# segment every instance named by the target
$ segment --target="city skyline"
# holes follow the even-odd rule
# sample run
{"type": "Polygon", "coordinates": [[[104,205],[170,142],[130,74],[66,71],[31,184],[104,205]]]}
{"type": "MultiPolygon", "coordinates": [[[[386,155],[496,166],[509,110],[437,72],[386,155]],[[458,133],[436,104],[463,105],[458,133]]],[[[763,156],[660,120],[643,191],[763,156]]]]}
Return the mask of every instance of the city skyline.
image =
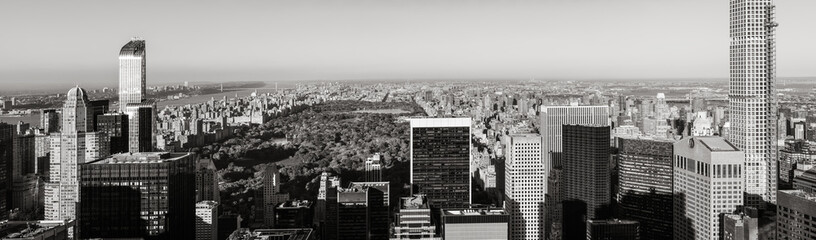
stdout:
{"type": "MultiPolygon", "coordinates": [[[[727,74],[728,17],[718,13],[727,8],[728,2],[694,1],[657,3],[629,0],[628,1],[532,2],[525,1],[507,4],[481,2],[389,3],[360,1],[355,4],[255,2],[236,4],[207,3],[194,5],[148,2],[127,6],[152,18],[112,20],[120,7],[119,3],[74,4],[52,3],[50,8],[41,8],[22,2],[13,2],[0,11],[0,20],[9,23],[21,18],[27,21],[9,26],[0,50],[13,58],[0,58],[0,82],[16,83],[10,87],[26,88],[26,83],[48,81],[57,86],[116,86],[114,47],[136,35],[151,41],[150,82],[159,83],[190,81],[273,81],[371,79],[437,79],[466,78],[556,79],[725,78],[727,74]],[[72,58],[46,57],[51,55],[76,56],[72,58]],[[69,36],[58,40],[60,44],[51,43],[59,36],[69,36]],[[65,14],[76,14],[82,17],[69,17],[65,14]],[[695,18],[687,16],[693,10],[695,18]]],[[[816,53],[816,48],[809,43],[809,25],[816,20],[807,10],[816,7],[816,3],[799,0],[783,2],[777,9],[783,23],[779,29],[779,77],[816,76],[816,71],[809,69],[807,58],[816,53]]]]}

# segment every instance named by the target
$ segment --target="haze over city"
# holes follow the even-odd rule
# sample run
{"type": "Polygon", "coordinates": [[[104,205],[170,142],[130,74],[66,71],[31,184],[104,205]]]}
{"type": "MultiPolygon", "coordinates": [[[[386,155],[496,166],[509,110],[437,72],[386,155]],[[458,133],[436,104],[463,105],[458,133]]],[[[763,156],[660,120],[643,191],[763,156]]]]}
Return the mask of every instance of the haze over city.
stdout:
{"type": "MultiPolygon", "coordinates": [[[[727,78],[728,18],[720,9],[727,8],[728,2],[703,0],[672,1],[621,0],[617,1],[517,1],[509,2],[475,1],[252,1],[228,2],[146,1],[137,3],[117,1],[4,1],[0,11],[0,22],[6,23],[0,45],[0,81],[10,89],[25,89],[47,81],[51,86],[64,88],[78,84],[91,87],[114,86],[116,82],[116,47],[134,35],[149,39],[151,51],[148,76],[151,84],[191,81],[274,81],[372,79],[599,79],[727,78]]],[[[810,57],[816,55],[811,24],[816,21],[816,2],[808,0],[786,0],[778,11],[780,20],[778,57],[780,78],[816,76],[810,57]]]]}

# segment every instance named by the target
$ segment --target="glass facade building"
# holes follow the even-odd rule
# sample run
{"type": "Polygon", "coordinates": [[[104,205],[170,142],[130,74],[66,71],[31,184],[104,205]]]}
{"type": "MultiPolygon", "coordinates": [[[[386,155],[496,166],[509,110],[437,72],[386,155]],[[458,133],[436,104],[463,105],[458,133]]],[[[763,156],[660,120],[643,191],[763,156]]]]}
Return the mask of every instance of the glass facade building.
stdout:
{"type": "Polygon", "coordinates": [[[120,51],[119,58],[119,107],[121,112],[126,112],[126,108],[128,104],[137,104],[142,102],[146,93],[146,51],[145,40],[134,38],[123,46],[120,51]]]}
{"type": "Polygon", "coordinates": [[[645,239],[672,239],[672,189],[673,167],[672,161],[673,155],[673,141],[665,140],[629,138],[617,138],[619,148],[618,157],[618,175],[619,181],[616,199],[621,218],[635,220],[639,222],[642,226],[640,235],[645,239]]]}
{"type": "Polygon", "coordinates": [[[410,151],[411,167],[411,181],[413,192],[426,195],[432,207],[443,208],[467,208],[471,202],[470,193],[471,182],[470,174],[471,118],[429,118],[427,119],[410,119],[411,129],[410,135],[411,139],[410,151]]]}

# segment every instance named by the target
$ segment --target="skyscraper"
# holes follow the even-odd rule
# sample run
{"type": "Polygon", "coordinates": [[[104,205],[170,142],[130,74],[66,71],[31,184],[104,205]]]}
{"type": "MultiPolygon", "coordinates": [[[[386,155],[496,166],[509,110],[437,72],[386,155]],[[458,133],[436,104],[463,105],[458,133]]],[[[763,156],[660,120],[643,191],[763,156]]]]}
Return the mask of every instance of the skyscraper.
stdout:
{"type": "Polygon", "coordinates": [[[128,122],[129,124],[128,115],[121,113],[108,113],[96,117],[97,119],[96,127],[97,131],[105,133],[109,139],[109,148],[111,153],[121,153],[129,151],[129,140],[128,135],[129,131],[128,122]]]}
{"type": "Polygon", "coordinates": [[[777,175],[776,159],[777,151],[777,116],[778,108],[775,94],[776,90],[775,47],[775,29],[777,25],[775,21],[773,0],[730,0],[730,78],[729,85],[730,131],[728,135],[729,141],[745,153],[745,176],[746,205],[764,208],[762,202],[775,203],[777,175]]]}
{"type": "Polygon", "coordinates": [[[80,165],[81,177],[81,198],[79,216],[80,232],[81,238],[136,238],[143,237],[151,239],[193,239],[195,235],[195,204],[194,169],[197,155],[190,153],[144,152],[142,153],[122,153],[80,165]]]}
{"type": "Polygon", "coordinates": [[[542,161],[544,165],[544,176],[547,180],[544,190],[546,210],[546,220],[544,228],[547,236],[553,239],[560,239],[562,215],[561,211],[562,209],[561,203],[562,197],[560,192],[562,188],[562,159],[563,155],[562,146],[562,130],[563,125],[571,124],[594,125],[604,125],[609,126],[609,106],[541,106],[539,132],[543,138],[541,150],[542,154],[542,161]]]}
{"type": "Polygon", "coordinates": [[[16,134],[16,130],[14,125],[8,124],[0,121],[0,221],[9,220],[8,211],[11,204],[11,194],[13,179],[13,173],[12,169],[13,163],[13,140],[16,134]]]}
{"type": "Polygon", "coordinates": [[[156,138],[154,136],[154,132],[156,129],[155,123],[156,113],[156,104],[150,100],[143,103],[134,103],[128,104],[125,108],[125,112],[128,116],[128,124],[129,152],[148,152],[152,151],[155,145],[156,138]]]}
{"type": "Polygon", "coordinates": [[[471,209],[441,209],[441,227],[442,239],[449,240],[486,240],[507,239],[510,215],[501,209],[469,208],[471,209]]]}
{"type": "Polygon", "coordinates": [[[733,213],[737,208],[743,204],[744,174],[744,153],[721,137],[694,137],[674,143],[674,191],[673,211],[674,221],[674,239],[679,240],[706,239],[721,239],[721,214],[733,213]]]}
{"type": "Polygon", "coordinates": [[[536,134],[514,134],[506,137],[507,149],[505,164],[505,209],[510,216],[510,239],[519,240],[545,239],[542,229],[544,222],[544,192],[546,181],[544,177],[544,168],[541,155],[541,136],[536,134]]]}
{"type": "Polygon", "coordinates": [[[212,160],[212,159],[207,158],[205,159],[200,159],[197,161],[197,165],[195,173],[196,177],[196,202],[207,201],[211,201],[220,202],[220,194],[218,186],[218,176],[216,172],[217,170],[212,160]]]}
{"type": "Polygon", "coordinates": [[[564,239],[572,239],[586,234],[586,220],[608,218],[610,214],[611,188],[610,157],[610,130],[608,126],[563,125],[563,170],[562,195],[564,202],[564,212],[563,227],[564,239]],[[567,219],[567,210],[571,211],[567,219]],[[567,202],[576,204],[568,206],[567,202]]]}
{"type": "Polygon", "coordinates": [[[261,200],[263,201],[263,225],[269,228],[273,228],[275,225],[275,215],[274,208],[279,204],[289,199],[289,195],[284,193],[280,193],[280,174],[276,165],[272,164],[265,168],[263,175],[263,196],[261,200]]]}
{"type": "Polygon", "coordinates": [[[644,239],[672,239],[672,206],[673,194],[672,190],[673,168],[673,141],[652,139],[618,138],[618,188],[616,197],[622,218],[639,221],[641,228],[640,236],[644,239]]]}
{"type": "Polygon", "coordinates": [[[217,240],[218,234],[218,203],[214,201],[201,201],[196,203],[195,208],[196,208],[195,213],[196,218],[195,220],[196,224],[195,229],[195,240],[217,240]]]}
{"type": "Polygon", "coordinates": [[[392,239],[414,239],[437,240],[442,238],[435,237],[436,227],[432,222],[431,212],[430,207],[427,202],[427,198],[423,195],[419,194],[411,197],[405,197],[401,198],[401,203],[399,211],[396,215],[395,223],[392,239]]]}
{"type": "Polygon", "coordinates": [[[40,128],[42,128],[46,134],[53,132],[59,132],[59,117],[55,109],[41,109],[40,124],[40,128]]]}
{"type": "Polygon", "coordinates": [[[46,183],[45,190],[45,220],[59,220],[76,219],[77,202],[79,201],[79,165],[85,162],[105,157],[109,154],[105,137],[99,133],[87,131],[94,129],[89,124],[88,97],[84,89],[78,87],[68,90],[67,99],[63,107],[62,131],[51,135],[49,178],[50,182],[46,183]]]}
{"type": "Polygon", "coordinates": [[[144,39],[134,38],[120,49],[119,59],[119,107],[121,112],[126,112],[126,108],[128,104],[140,104],[145,97],[146,91],[146,48],[144,39]]]}
{"type": "Polygon", "coordinates": [[[382,174],[381,157],[378,152],[371,157],[366,160],[365,165],[365,170],[366,182],[378,182],[382,180],[382,174]]]}
{"type": "Polygon", "coordinates": [[[410,175],[413,193],[425,194],[429,198],[431,207],[444,208],[467,208],[471,202],[470,154],[471,142],[471,118],[426,118],[424,119],[410,119],[410,162],[411,166],[410,175]]]}
{"type": "MultiPolygon", "coordinates": [[[[640,224],[636,221],[612,219],[610,220],[587,220],[586,237],[587,240],[637,240],[641,239],[639,233],[641,231],[640,224]]],[[[642,238],[646,240],[651,238],[642,238]]]]}
{"type": "Polygon", "coordinates": [[[349,188],[338,188],[337,193],[337,213],[336,218],[338,219],[337,228],[332,230],[336,231],[338,239],[343,240],[382,240],[389,239],[388,207],[383,205],[384,193],[377,188],[369,187],[353,187],[349,188]]]}

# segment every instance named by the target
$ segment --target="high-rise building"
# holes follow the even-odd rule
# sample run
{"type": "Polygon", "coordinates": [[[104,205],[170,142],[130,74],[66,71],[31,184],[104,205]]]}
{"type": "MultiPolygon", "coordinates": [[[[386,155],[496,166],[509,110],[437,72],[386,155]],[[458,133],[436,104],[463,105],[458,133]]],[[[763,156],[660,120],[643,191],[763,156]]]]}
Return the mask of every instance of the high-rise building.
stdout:
{"type": "Polygon", "coordinates": [[[196,169],[195,173],[196,177],[196,202],[207,201],[211,201],[220,202],[220,192],[218,186],[218,176],[216,172],[217,170],[212,160],[208,158],[202,158],[197,161],[196,169]]]}
{"type": "Polygon", "coordinates": [[[0,121],[0,221],[8,220],[9,217],[8,212],[12,204],[11,195],[13,180],[13,172],[12,168],[13,164],[14,139],[16,135],[16,130],[14,125],[8,124],[0,121]]]}
{"type": "Polygon", "coordinates": [[[134,38],[121,48],[119,56],[119,107],[121,112],[127,112],[126,108],[128,104],[138,104],[142,102],[145,97],[146,91],[146,48],[144,39],[134,38]]]}
{"type": "Polygon", "coordinates": [[[96,127],[97,131],[105,133],[109,138],[110,152],[113,153],[123,153],[129,151],[129,140],[128,135],[129,131],[128,122],[129,124],[128,115],[121,113],[107,113],[107,114],[96,116],[96,127]]]}
{"type": "Polygon", "coordinates": [[[509,231],[509,223],[510,215],[503,210],[499,209],[488,209],[473,208],[469,209],[441,209],[441,228],[442,238],[446,240],[497,240],[508,239],[509,231]]]}
{"type": "Polygon", "coordinates": [[[272,164],[266,167],[263,173],[263,195],[261,199],[263,203],[262,207],[263,211],[263,225],[269,228],[273,228],[275,225],[275,214],[274,210],[277,205],[289,199],[289,195],[280,192],[280,174],[276,165],[272,164]]]}
{"type": "Polygon", "coordinates": [[[371,157],[366,160],[365,165],[365,182],[378,182],[382,180],[382,174],[381,157],[378,152],[371,157]]]}
{"type": "Polygon", "coordinates": [[[96,100],[94,101],[90,101],[88,105],[89,117],[89,123],[93,129],[92,131],[99,131],[98,126],[98,117],[106,114],[109,110],[109,104],[110,106],[109,100],[96,100]]]}
{"type": "Polygon", "coordinates": [[[418,194],[411,197],[405,197],[401,198],[401,203],[399,211],[396,215],[395,224],[392,239],[411,239],[434,240],[439,240],[439,237],[435,237],[436,231],[436,225],[432,223],[431,209],[425,196],[420,194],[418,194]]]}
{"type": "Polygon", "coordinates": [[[337,231],[337,239],[342,240],[382,240],[389,239],[389,215],[388,206],[383,206],[384,193],[377,188],[369,187],[363,187],[359,188],[337,188],[337,228],[332,230],[337,231]]]}
{"type": "Polygon", "coordinates": [[[80,165],[81,189],[81,200],[79,210],[80,237],[85,238],[137,238],[141,237],[163,239],[195,239],[195,202],[194,171],[196,155],[191,153],[143,152],[117,154],[110,157],[90,162],[80,165]]]}
{"type": "Polygon", "coordinates": [[[545,235],[553,239],[560,239],[561,234],[562,210],[563,209],[561,192],[563,187],[562,172],[563,159],[562,140],[562,130],[563,125],[571,124],[592,125],[609,125],[610,121],[609,117],[610,113],[608,106],[541,106],[539,116],[540,120],[539,129],[539,134],[543,137],[541,150],[542,154],[542,161],[544,165],[544,176],[547,181],[544,189],[546,210],[545,213],[545,235]]]}
{"type": "Polygon", "coordinates": [[[127,114],[129,119],[128,124],[129,152],[147,152],[152,151],[155,145],[155,140],[154,133],[156,129],[155,123],[156,115],[156,104],[150,100],[143,103],[129,103],[125,108],[125,114],[127,114]]]}
{"type": "Polygon", "coordinates": [[[429,198],[431,207],[442,208],[467,208],[471,203],[470,153],[471,145],[471,118],[427,118],[425,119],[410,119],[410,176],[413,193],[425,194],[429,198]]]}
{"type": "Polygon", "coordinates": [[[608,220],[588,220],[586,230],[586,240],[641,240],[639,233],[641,230],[640,225],[637,221],[613,219],[608,220]]]}
{"type": "Polygon", "coordinates": [[[681,240],[704,239],[721,239],[721,214],[733,213],[739,207],[743,205],[745,154],[729,142],[720,137],[692,137],[674,143],[674,159],[673,163],[674,179],[674,198],[673,202],[674,230],[674,239],[681,240]]]}
{"type": "Polygon", "coordinates": [[[12,191],[12,198],[10,208],[26,214],[31,213],[37,208],[40,203],[37,195],[38,191],[38,179],[36,176],[35,138],[34,134],[27,134],[24,132],[17,132],[16,136],[13,143],[14,147],[13,157],[14,161],[10,170],[13,172],[12,177],[13,182],[12,191]]]}
{"type": "Polygon", "coordinates": [[[758,219],[744,214],[724,214],[722,222],[723,224],[722,231],[723,229],[722,240],[758,240],[758,219]]]}
{"type": "Polygon", "coordinates": [[[545,189],[546,179],[544,175],[544,168],[541,153],[542,137],[536,134],[514,134],[506,137],[507,144],[505,166],[505,209],[510,216],[510,239],[517,240],[545,239],[542,229],[544,221],[545,202],[543,190],[545,189]]]}
{"type": "Polygon", "coordinates": [[[356,188],[360,189],[365,188],[375,188],[379,190],[379,191],[383,193],[383,206],[390,206],[390,186],[389,182],[351,182],[348,188],[356,188]]]}
{"type": "Polygon", "coordinates": [[[59,220],[76,219],[77,204],[79,200],[79,164],[109,156],[106,138],[103,133],[89,132],[94,128],[88,124],[89,113],[88,109],[89,101],[85,90],[77,87],[69,90],[66,101],[63,107],[62,124],[61,132],[50,134],[50,150],[49,181],[45,187],[45,220],[59,220]]]}
{"type": "Polygon", "coordinates": [[[562,225],[564,239],[572,239],[578,236],[583,236],[586,232],[586,220],[595,219],[605,219],[610,217],[611,188],[610,145],[610,128],[606,126],[564,125],[562,130],[563,158],[562,196],[565,202],[563,206],[566,216],[566,211],[570,211],[570,221],[564,216],[562,225]],[[576,203],[569,206],[566,201],[576,203]]]}
{"type": "Polygon", "coordinates": [[[672,190],[673,168],[673,141],[653,139],[623,138],[618,138],[618,188],[616,198],[621,218],[639,221],[641,227],[640,236],[644,239],[672,239],[672,206],[673,194],[672,190]]]}
{"type": "Polygon", "coordinates": [[[801,175],[797,176],[793,179],[793,188],[796,189],[801,190],[808,193],[816,193],[816,168],[812,168],[808,170],[804,171],[803,170],[801,175]]]}
{"type": "Polygon", "coordinates": [[[816,215],[816,193],[807,193],[800,190],[780,190],[778,194],[776,228],[776,239],[781,240],[810,239],[816,239],[816,218],[812,217],[816,215]]]}
{"type": "Polygon", "coordinates": [[[307,200],[288,200],[283,202],[282,202],[275,207],[275,228],[280,228],[284,229],[291,228],[308,228],[312,227],[312,222],[314,214],[314,202],[307,200]]]}
{"type": "Polygon", "coordinates": [[[200,201],[195,204],[195,240],[218,240],[218,207],[218,203],[214,201],[200,201]]]}
{"type": "Polygon", "coordinates": [[[60,123],[59,116],[57,113],[56,109],[42,109],[40,117],[40,126],[44,131],[46,133],[56,132],[60,131],[60,123]]]}
{"type": "Polygon", "coordinates": [[[333,240],[337,239],[337,221],[338,223],[337,214],[337,190],[340,184],[340,178],[336,176],[330,176],[330,173],[322,172],[320,180],[320,188],[318,189],[317,204],[315,211],[315,215],[314,219],[315,223],[318,227],[322,239],[327,240],[333,240]]]}
{"type": "Polygon", "coordinates": [[[763,202],[774,203],[777,185],[777,120],[776,82],[775,29],[777,25],[775,21],[773,0],[730,0],[730,61],[729,106],[730,131],[728,135],[729,141],[745,154],[745,202],[747,206],[765,207],[763,202]]]}

